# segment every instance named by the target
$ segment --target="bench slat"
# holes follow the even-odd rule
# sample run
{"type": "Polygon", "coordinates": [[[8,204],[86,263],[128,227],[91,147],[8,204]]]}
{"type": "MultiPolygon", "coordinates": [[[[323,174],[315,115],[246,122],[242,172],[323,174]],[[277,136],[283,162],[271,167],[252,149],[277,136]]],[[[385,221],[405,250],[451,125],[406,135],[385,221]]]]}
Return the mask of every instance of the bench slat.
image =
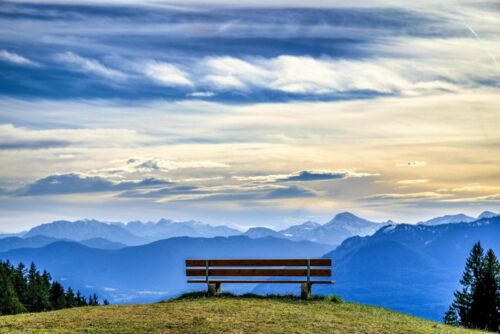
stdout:
{"type": "MultiPolygon", "coordinates": [[[[307,276],[307,269],[208,269],[208,276],[307,276]]],[[[310,269],[310,276],[322,277],[326,277],[331,276],[331,269],[310,269]]],[[[186,276],[206,276],[206,269],[186,269],[186,276]]]]}
{"type": "MultiPolygon", "coordinates": [[[[207,281],[204,279],[196,279],[192,280],[187,280],[188,283],[225,283],[278,283],[282,284],[291,283],[295,284],[300,283],[307,283],[307,280],[243,280],[221,279],[216,279],[207,281]]],[[[312,280],[308,283],[315,284],[332,284],[335,282],[328,280],[312,280]]]]}
{"type": "MultiPolygon", "coordinates": [[[[208,260],[209,267],[234,267],[257,266],[307,266],[307,259],[216,259],[214,260],[208,260]]],[[[199,259],[187,259],[186,262],[186,267],[205,267],[207,260],[199,259]]],[[[325,259],[310,259],[310,266],[332,266],[332,260],[327,258],[325,259]]]]}

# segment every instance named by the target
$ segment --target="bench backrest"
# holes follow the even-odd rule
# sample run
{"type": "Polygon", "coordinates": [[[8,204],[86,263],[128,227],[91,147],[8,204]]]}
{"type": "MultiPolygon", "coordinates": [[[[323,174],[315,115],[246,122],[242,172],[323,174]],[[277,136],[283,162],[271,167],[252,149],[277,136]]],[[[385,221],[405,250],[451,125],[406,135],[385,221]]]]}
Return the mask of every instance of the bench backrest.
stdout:
{"type": "Polygon", "coordinates": [[[298,277],[307,277],[308,281],[312,277],[331,277],[331,259],[188,259],[186,262],[186,276],[204,276],[208,280],[209,277],[298,277]]]}

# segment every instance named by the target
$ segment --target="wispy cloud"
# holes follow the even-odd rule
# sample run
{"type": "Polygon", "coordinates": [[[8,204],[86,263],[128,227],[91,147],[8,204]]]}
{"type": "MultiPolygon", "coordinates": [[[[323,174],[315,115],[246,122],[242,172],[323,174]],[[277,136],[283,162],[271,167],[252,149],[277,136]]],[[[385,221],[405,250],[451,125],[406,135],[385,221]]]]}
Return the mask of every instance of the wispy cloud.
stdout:
{"type": "Polygon", "coordinates": [[[397,182],[398,184],[407,185],[422,184],[427,183],[430,181],[427,179],[410,179],[408,180],[401,180],[397,182]]]}
{"type": "Polygon", "coordinates": [[[430,200],[443,199],[451,196],[450,195],[441,193],[433,192],[417,192],[415,193],[391,193],[379,194],[367,196],[362,199],[367,200],[387,200],[391,201],[396,200],[430,200]]]}
{"type": "Polygon", "coordinates": [[[142,158],[135,158],[135,157],[127,160],[126,164],[136,170],[141,172],[160,171],[167,171],[179,169],[186,169],[193,168],[191,169],[210,168],[229,168],[230,165],[223,163],[214,161],[206,160],[178,161],[159,158],[146,159],[142,158]]]}
{"type": "Polygon", "coordinates": [[[289,174],[274,174],[268,175],[246,176],[233,176],[233,178],[239,181],[264,182],[304,182],[323,181],[344,179],[356,177],[360,177],[377,176],[378,174],[374,173],[358,172],[347,170],[308,170],[304,171],[301,171],[289,174]]]}
{"type": "Polygon", "coordinates": [[[170,184],[170,182],[165,180],[150,178],[137,181],[129,181],[115,182],[101,177],[84,175],[76,173],[69,173],[67,174],[61,174],[51,175],[37,180],[16,191],[16,194],[20,196],[30,196],[53,195],[69,194],[118,191],[156,186],[160,186],[170,184]]]}
{"type": "Polygon", "coordinates": [[[25,57],[13,52],[10,52],[6,50],[2,49],[1,51],[0,49],[0,60],[4,61],[18,65],[25,66],[38,66],[38,63],[35,62],[25,57]]]}
{"type": "Polygon", "coordinates": [[[69,68],[74,71],[97,75],[103,77],[114,80],[124,80],[128,76],[124,73],[118,70],[110,68],[102,64],[98,61],[94,59],[86,58],[69,51],[66,52],[58,54],[55,59],[65,64],[72,67],[69,68]]]}
{"type": "Polygon", "coordinates": [[[277,199],[292,198],[315,197],[316,195],[312,190],[301,187],[295,186],[291,186],[289,187],[281,187],[273,190],[266,194],[263,198],[270,199],[277,199]]]}
{"type": "Polygon", "coordinates": [[[15,126],[12,124],[0,124],[0,150],[30,150],[54,148],[88,146],[99,147],[109,147],[127,143],[140,142],[144,143],[154,140],[149,136],[140,134],[133,130],[110,128],[71,128],[67,129],[63,128],[51,129],[32,129],[15,126]]]}
{"type": "Polygon", "coordinates": [[[156,82],[161,85],[177,87],[175,86],[193,86],[193,84],[189,78],[188,79],[188,74],[176,66],[172,64],[163,62],[151,62],[144,65],[143,72],[146,76],[152,79],[156,82]]]}

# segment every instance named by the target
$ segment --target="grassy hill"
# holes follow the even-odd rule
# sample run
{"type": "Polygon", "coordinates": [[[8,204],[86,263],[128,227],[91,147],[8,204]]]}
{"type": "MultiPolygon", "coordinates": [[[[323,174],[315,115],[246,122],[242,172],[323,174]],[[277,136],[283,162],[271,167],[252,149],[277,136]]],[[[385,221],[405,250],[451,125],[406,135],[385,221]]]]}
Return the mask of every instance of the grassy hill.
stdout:
{"type": "Polygon", "coordinates": [[[0,317],[0,333],[219,333],[404,333],[475,333],[477,332],[455,328],[380,308],[350,303],[336,303],[326,300],[302,301],[291,298],[249,298],[224,297],[220,298],[184,298],[155,304],[88,307],[33,314],[24,314],[0,317]]]}

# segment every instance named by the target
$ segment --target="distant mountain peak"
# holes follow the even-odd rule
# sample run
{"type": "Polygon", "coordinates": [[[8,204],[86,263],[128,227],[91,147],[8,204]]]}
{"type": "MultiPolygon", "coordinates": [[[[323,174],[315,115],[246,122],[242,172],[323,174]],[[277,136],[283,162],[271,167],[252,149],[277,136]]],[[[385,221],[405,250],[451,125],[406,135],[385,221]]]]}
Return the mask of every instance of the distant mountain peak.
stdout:
{"type": "Polygon", "coordinates": [[[284,238],[286,237],[282,234],[272,229],[265,227],[252,227],[254,228],[250,228],[242,235],[254,239],[258,238],[271,237],[280,238],[284,238]]]}
{"type": "Polygon", "coordinates": [[[478,219],[488,218],[492,218],[497,216],[500,215],[499,213],[497,213],[490,211],[483,211],[478,217],[478,219]]]}
{"type": "Polygon", "coordinates": [[[313,221],[307,221],[300,225],[303,226],[305,228],[313,229],[318,227],[322,225],[318,223],[313,221]]]}
{"type": "Polygon", "coordinates": [[[361,218],[351,213],[346,211],[347,212],[342,212],[335,215],[334,219],[348,219],[361,218]]]}
{"type": "Polygon", "coordinates": [[[445,224],[454,223],[468,223],[476,220],[477,219],[466,215],[462,213],[458,214],[446,215],[427,220],[428,221],[419,222],[419,225],[426,225],[428,226],[445,224]]]}
{"type": "Polygon", "coordinates": [[[373,224],[377,224],[375,223],[357,216],[349,212],[342,212],[335,215],[334,218],[324,225],[326,227],[330,225],[337,224],[359,225],[373,224]]]}

